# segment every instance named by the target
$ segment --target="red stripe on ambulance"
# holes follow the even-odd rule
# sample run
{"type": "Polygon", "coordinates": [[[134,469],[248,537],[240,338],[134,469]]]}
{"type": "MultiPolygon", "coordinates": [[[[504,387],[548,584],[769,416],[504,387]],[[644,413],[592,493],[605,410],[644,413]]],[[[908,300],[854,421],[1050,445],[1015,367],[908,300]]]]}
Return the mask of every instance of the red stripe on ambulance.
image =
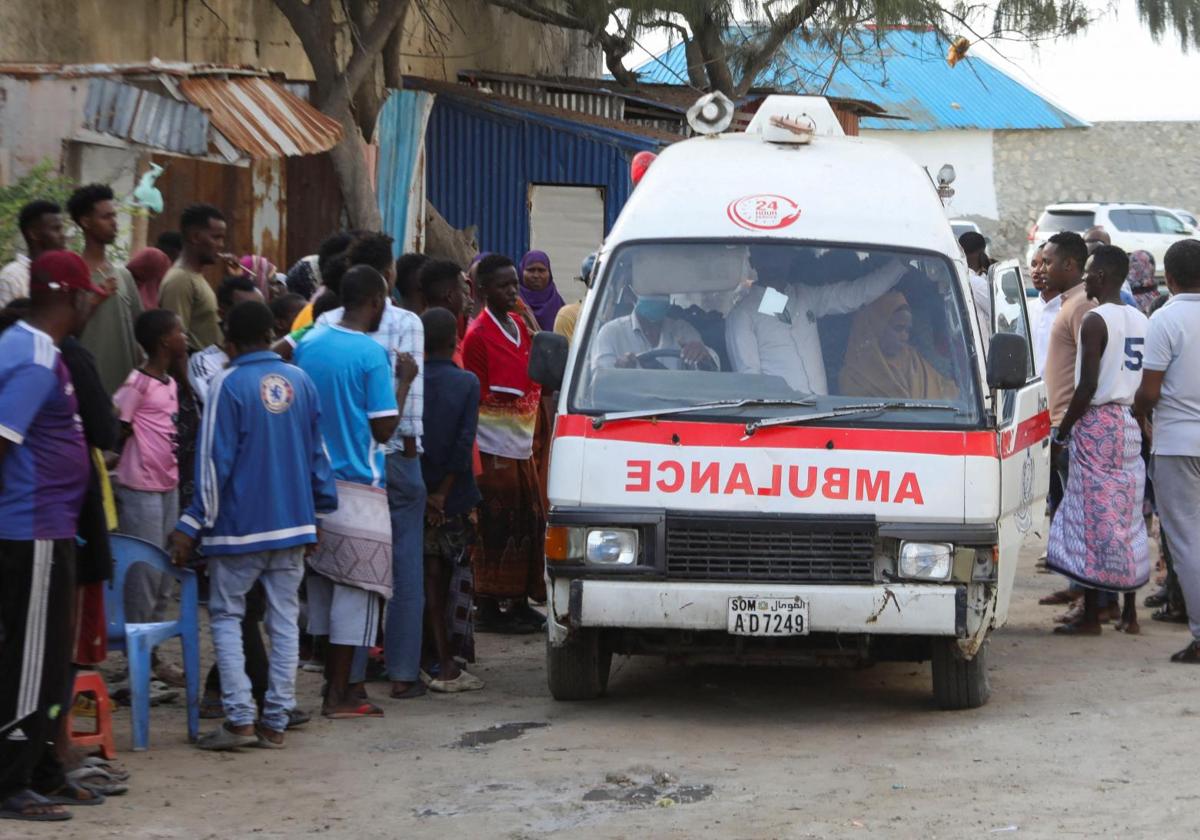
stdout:
{"type": "MultiPolygon", "coordinates": [[[[755,448],[849,450],[955,456],[998,457],[997,435],[990,431],[973,431],[856,429],[803,426],[784,426],[762,429],[747,437],[741,424],[663,420],[640,420],[610,421],[595,430],[591,417],[580,415],[562,415],[557,418],[555,437],[581,437],[586,439],[667,445],[755,448]]],[[[1022,422],[1005,437],[1003,457],[1007,457],[1039,442],[1050,434],[1049,412],[1043,412],[1022,422]]]]}

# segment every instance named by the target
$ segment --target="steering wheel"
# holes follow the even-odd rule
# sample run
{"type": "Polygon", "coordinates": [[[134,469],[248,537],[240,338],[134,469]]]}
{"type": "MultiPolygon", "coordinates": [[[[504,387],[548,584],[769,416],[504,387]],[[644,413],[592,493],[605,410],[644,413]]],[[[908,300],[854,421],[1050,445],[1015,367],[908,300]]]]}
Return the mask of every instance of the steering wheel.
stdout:
{"type": "Polygon", "coordinates": [[[682,359],[682,351],[678,348],[661,348],[641,353],[636,356],[639,368],[645,369],[666,370],[666,366],[661,363],[660,359],[671,358],[682,359]]]}

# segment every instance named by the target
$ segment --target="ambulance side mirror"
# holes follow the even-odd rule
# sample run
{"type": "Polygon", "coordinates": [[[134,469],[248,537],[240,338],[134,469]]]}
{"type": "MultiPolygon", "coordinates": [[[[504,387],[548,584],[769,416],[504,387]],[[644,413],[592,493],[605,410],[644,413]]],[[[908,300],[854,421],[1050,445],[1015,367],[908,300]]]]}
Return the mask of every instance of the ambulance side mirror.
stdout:
{"type": "Polygon", "coordinates": [[[540,384],[547,393],[560,390],[565,373],[570,344],[565,337],[554,332],[542,331],[534,334],[528,372],[531,379],[540,384]]]}
{"type": "Polygon", "coordinates": [[[1009,390],[1023,387],[1026,383],[1029,366],[1029,344],[1024,336],[1012,333],[996,333],[990,340],[986,367],[988,387],[992,390],[1009,390]]]}

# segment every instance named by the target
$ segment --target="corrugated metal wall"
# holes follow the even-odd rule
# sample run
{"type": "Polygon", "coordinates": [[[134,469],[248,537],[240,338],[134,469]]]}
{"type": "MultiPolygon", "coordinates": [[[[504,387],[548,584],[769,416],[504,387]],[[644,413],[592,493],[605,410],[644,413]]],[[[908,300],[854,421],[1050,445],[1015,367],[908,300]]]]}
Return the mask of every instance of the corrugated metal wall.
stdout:
{"type": "Polygon", "coordinates": [[[610,229],[630,193],[629,160],[636,151],[658,149],[653,140],[512,109],[486,108],[439,94],[432,109],[426,137],[428,199],[452,225],[460,229],[475,225],[481,249],[519,258],[529,246],[528,187],[534,183],[599,186],[605,188],[605,233],[610,229]]]}

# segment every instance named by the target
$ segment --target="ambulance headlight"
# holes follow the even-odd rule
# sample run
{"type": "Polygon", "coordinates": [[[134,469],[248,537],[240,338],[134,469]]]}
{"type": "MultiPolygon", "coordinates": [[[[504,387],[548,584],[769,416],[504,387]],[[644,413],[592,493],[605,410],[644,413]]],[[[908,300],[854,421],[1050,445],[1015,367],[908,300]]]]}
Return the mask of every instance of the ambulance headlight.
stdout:
{"type": "Polygon", "coordinates": [[[588,563],[603,565],[631,565],[636,562],[638,554],[638,532],[631,529],[617,529],[596,529],[588,531],[586,541],[586,559],[588,563]]]}
{"type": "Polygon", "coordinates": [[[936,543],[902,542],[900,548],[898,564],[898,573],[900,577],[919,580],[943,581],[949,578],[952,566],[954,550],[952,544],[936,543]]]}

